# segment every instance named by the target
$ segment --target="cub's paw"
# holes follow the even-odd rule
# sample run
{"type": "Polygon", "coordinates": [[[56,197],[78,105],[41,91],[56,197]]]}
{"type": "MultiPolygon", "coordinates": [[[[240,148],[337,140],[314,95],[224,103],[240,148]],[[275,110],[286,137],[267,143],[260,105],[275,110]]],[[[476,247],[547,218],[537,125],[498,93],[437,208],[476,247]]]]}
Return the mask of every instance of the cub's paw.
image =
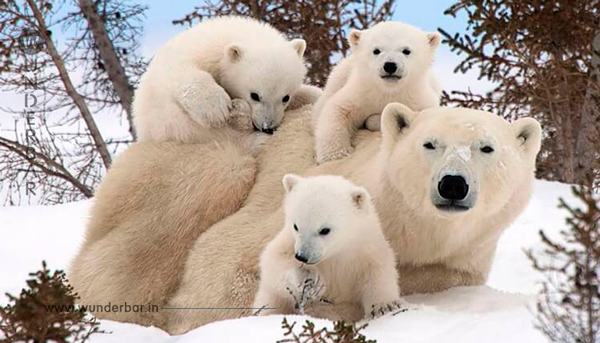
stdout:
{"type": "Polygon", "coordinates": [[[409,310],[409,304],[403,300],[399,299],[391,302],[376,304],[371,305],[369,313],[366,314],[367,317],[371,319],[375,319],[385,315],[389,313],[393,313],[394,315],[405,312],[409,310]]]}
{"type": "Polygon", "coordinates": [[[258,156],[263,149],[263,147],[272,135],[261,132],[253,132],[255,133],[251,133],[251,138],[250,136],[251,141],[249,147],[250,154],[255,157],[258,156]]]}
{"type": "Polygon", "coordinates": [[[250,106],[246,100],[240,99],[233,99],[231,102],[231,110],[229,116],[229,124],[234,130],[244,132],[252,132],[255,130],[252,121],[252,111],[250,106]]]}
{"type": "Polygon", "coordinates": [[[198,87],[190,86],[184,90],[182,98],[182,104],[189,112],[195,121],[206,127],[222,127],[227,123],[230,115],[230,110],[232,107],[232,100],[226,91],[222,88],[218,86],[212,88],[208,90],[201,91],[198,87]]]}
{"type": "Polygon", "coordinates": [[[353,151],[353,147],[348,147],[350,148],[336,149],[338,150],[326,151],[321,153],[317,152],[316,160],[317,164],[321,164],[332,161],[337,160],[339,160],[348,157],[353,151]]]}
{"type": "Polygon", "coordinates": [[[374,114],[369,116],[366,120],[364,124],[365,128],[370,131],[375,132],[381,131],[381,115],[379,114],[374,114]]]}

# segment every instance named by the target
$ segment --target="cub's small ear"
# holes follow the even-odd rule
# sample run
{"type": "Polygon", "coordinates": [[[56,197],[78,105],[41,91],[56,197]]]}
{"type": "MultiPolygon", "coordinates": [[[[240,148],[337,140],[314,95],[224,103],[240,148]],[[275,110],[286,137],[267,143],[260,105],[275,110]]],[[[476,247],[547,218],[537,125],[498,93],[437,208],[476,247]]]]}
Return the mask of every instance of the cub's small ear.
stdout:
{"type": "Polygon", "coordinates": [[[395,144],[402,134],[403,134],[409,129],[418,113],[413,111],[406,106],[400,103],[390,103],[383,109],[381,120],[381,129],[384,148],[394,149],[395,144]]]}
{"type": "Polygon", "coordinates": [[[225,52],[226,50],[226,56],[229,60],[230,62],[235,63],[240,61],[243,57],[243,49],[237,44],[232,44],[228,46],[227,46],[225,52]]]}
{"type": "Polygon", "coordinates": [[[294,39],[289,43],[291,43],[294,49],[300,58],[302,58],[306,49],[306,41],[302,39],[294,39]]]}
{"type": "Polygon", "coordinates": [[[432,50],[436,50],[439,45],[441,42],[441,37],[440,33],[436,32],[430,32],[432,33],[428,33],[427,36],[428,43],[432,50]]]}
{"type": "Polygon", "coordinates": [[[527,153],[535,155],[540,151],[541,145],[541,137],[542,129],[540,123],[536,120],[532,118],[521,118],[516,121],[512,124],[513,130],[516,136],[519,141],[519,145],[524,148],[527,153]]]}
{"type": "Polygon", "coordinates": [[[285,175],[282,180],[283,185],[285,190],[286,190],[286,193],[290,193],[297,183],[303,180],[303,178],[295,174],[290,174],[285,175]]]}
{"type": "Polygon", "coordinates": [[[361,187],[357,187],[356,189],[352,191],[351,195],[352,203],[356,208],[360,210],[364,210],[367,206],[368,202],[370,202],[370,196],[366,189],[365,189],[361,187]]]}
{"type": "Polygon", "coordinates": [[[362,30],[352,29],[349,34],[348,39],[350,45],[352,49],[356,49],[358,46],[362,34],[362,30]]]}

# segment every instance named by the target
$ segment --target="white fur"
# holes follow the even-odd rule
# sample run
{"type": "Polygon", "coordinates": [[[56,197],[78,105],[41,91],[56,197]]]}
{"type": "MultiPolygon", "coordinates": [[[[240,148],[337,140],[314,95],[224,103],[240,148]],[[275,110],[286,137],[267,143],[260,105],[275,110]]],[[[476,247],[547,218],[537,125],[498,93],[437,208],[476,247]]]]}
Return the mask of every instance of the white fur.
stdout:
{"type": "Polygon", "coordinates": [[[166,141],[197,142],[202,141],[202,136],[210,135],[214,128],[226,128],[231,118],[232,98],[250,105],[251,119],[254,126],[259,129],[275,129],[280,125],[284,111],[295,96],[314,101],[315,89],[302,86],[306,71],[302,57],[307,44],[301,38],[289,41],[278,31],[269,25],[249,18],[235,17],[219,17],[199,24],[173,38],[157,52],[144,75],[136,92],[133,106],[134,120],[140,141],[166,141]],[[251,99],[251,92],[260,95],[260,102],[251,99]],[[284,103],[283,98],[289,95],[290,99],[284,103]]]}
{"type": "MultiPolygon", "coordinates": [[[[352,31],[349,36],[352,54],[337,65],[332,71],[322,97],[318,101],[313,112],[313,123],[315,127],[317,162],[321,163],[345,157],[352,152],[351,140],[357,129],[364,125],[368,117],[374,114],[379,114],[389,102],[399,102],[416,111],[439,106],[441,91],[439,85],[430,68],[433,62],[436,49],[440,41],[440,35],[436,33],[427,33],[415,27],[398,22],[385,22],[363,31],[352,31]],[[383,68],[386,62],[395,63],[398,67],[396,74],[400,79],[385,79],[381,77],[386,74],[383,68]],[[403,52],[408,48],[409,56],[403,52]],[[380,53],[376,55],[373,52],[377,49],[380,53]]],[[[368,122],[366,127],[377,130],[379,118],[368,122]]]]}
{"type": "Polygon", "coordinates": [[[284,202],[285,222],[283,230],[267,245],[260,259],[261,281],[254,304],[255,308],[270,307],[261,314],[281,313],[285,314],[294,313],[294,305],[301,297],[304,284],[311,281],[314,285],[307,304],[315,306],[310,314],[319,317],[328,317],[330,313],[336,313],[332,319],[339,317],[356,320],[367,316],[374,317],[399,308],[401,304],[395,256],[383,234],[376,211],[367,190],[355,185],[341,176],[320,176],[308,178],[287,174],[283,179],[286,195],[284,202]],[[338,304],[357,309],[356,314],[342,314],[334,308],[338,304]],[[331,309],[322,312],[318,305],[323,298],[332,301],[331,309]],[[295,256],[306,259],[306,263],[302,263],[295,256]],[[331,230],[323,235],[322,229],[331,230]]]}

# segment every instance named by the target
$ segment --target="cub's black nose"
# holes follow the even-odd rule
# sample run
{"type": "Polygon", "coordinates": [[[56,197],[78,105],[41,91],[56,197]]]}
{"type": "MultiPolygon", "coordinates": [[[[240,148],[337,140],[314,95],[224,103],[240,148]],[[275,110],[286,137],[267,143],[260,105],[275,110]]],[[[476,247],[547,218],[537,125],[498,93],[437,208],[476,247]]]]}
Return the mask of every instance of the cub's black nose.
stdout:
{"type": "Polygon", "coordinates": [[[386,73],[390,74],[394,74],[397,70],[397,64],[392,62],[387,62],[385,63],[383,68],[386,73]]]}
{"type": "Polygon", "coordinates": [[[469,187],[464,177],[457,175],[445,175],[441,180],[438,185],[438,189],[439,193],[444,199],[451,200],[461,200],[465,199],[469,191],[469,187]]]}
{"type": "Polygon", "coordinates": [[[304,256],[299,254],[295,254],[295,258],[299,261],[303,263],[305,263],[309,260],[304,256]]]}
{"type": "Polygon", "coordinates": [[[274,133],[274,129],[270,129],[270,128],[268,129],[262,129],[261,131],[265,133],[273,135],[272,134],[274,133]]]}

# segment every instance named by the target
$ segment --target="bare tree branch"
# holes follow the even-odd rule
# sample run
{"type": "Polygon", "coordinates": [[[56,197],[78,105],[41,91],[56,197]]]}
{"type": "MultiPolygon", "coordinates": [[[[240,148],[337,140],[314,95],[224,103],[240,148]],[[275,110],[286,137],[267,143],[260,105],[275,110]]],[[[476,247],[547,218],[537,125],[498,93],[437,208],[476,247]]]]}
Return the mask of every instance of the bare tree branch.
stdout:
{"type": "Polygon", "coordinates": [[[126,112],[129,125],[129,131],[134,140],[138,140],[133,124],[132,111],[131,106],[133,99],[133,86],[130,84],[124,69],[106,30],[104,23],[90,0],[79,0],[81,10],[87,20],[106,70],[111,81],[114,89],[118,95],[123,106],[126,112]]]}
{"type": "Polygon", "coordinates": [[[65,67],[64,62],[57,50],[53,41],[48,34],[48,29],[43,16],[39,9],[33,0],[26,0],[33,13],[37,23],[38,31],[46,43],[48,53],[51,57],[58,71],[67,92],[79,110],[82,117],[85,122],[96,147],[103,161],[105,168],[108,169],[112,162],[112,158],[108,150],[101,133],[98,128],[89,109],[82,96],[77,92],[65,67]]]}

